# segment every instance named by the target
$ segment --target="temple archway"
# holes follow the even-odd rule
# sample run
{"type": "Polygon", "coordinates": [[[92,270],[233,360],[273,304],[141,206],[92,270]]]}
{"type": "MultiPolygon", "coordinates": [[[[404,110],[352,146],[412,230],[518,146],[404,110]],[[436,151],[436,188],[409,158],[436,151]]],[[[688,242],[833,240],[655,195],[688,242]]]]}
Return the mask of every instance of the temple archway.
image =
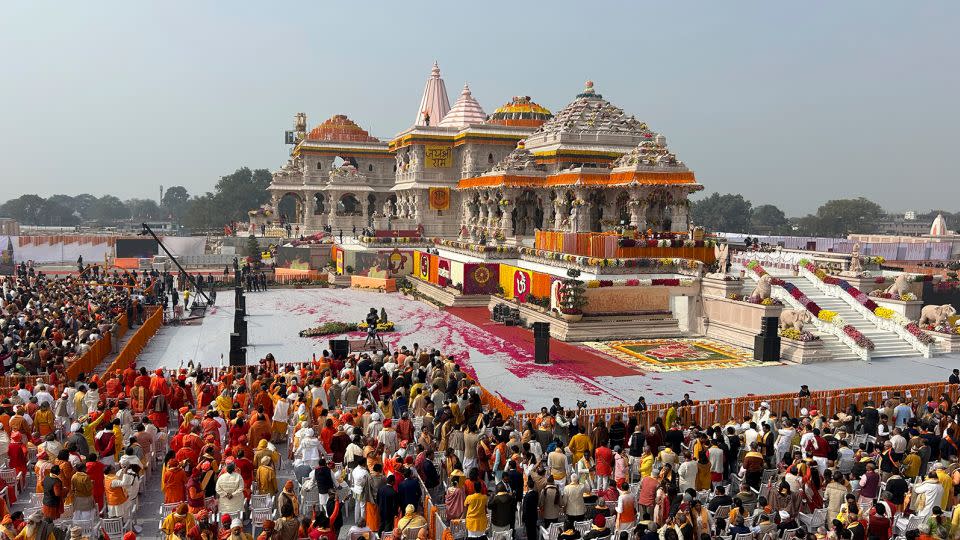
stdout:
{"type": "Polygon", "coordinates": [[[361,214],[362,210],[361,204],[358,198],[352,193],[345,193],[338,199],[338,213],[341,215],[357,215],[361,214]]]}
{"type": "Polygon", "coordinates": [[[515,235],[532,235],[535,229],[542,226],[543,215],[541,210],[538,215],[539,205],[537,195],[531,190],[525,190],[517,197],[515,208],[512,215],[515,235]]]}
{"type": "Polygon", "coordinates": [[[294,192],[285,192],[279,199],[277,205],[277,210],[280,220],[284,223],[303,223],[304,201],[301,194],[294,192]]]}
{"type": "Polygon", "coordinates": [[[326,213],[325,202],[325,195],[319,192],[314,194],[314,215],[321,215],[326,213]]]}

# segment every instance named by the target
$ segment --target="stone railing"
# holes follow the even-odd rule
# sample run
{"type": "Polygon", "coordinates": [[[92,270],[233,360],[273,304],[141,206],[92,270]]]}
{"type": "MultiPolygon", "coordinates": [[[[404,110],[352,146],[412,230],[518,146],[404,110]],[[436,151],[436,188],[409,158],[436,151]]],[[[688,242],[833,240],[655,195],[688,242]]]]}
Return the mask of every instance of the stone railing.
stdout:
{"type": "Polygon", "coordinates": [[[878,316],[854,298],[839,285],[828,284],[804,267],[800,265],[799,272],[800,276],[808,280],[819,290],[828,296],[842,300],[874,326],[882,330],[895,333],[902,339],[908,343],[924,357],[929,358],[933,357],[933,347],[920,341],[918,337],[909,332],[905,327],[906,319],[901,320],[887,319],[878,316]]]}

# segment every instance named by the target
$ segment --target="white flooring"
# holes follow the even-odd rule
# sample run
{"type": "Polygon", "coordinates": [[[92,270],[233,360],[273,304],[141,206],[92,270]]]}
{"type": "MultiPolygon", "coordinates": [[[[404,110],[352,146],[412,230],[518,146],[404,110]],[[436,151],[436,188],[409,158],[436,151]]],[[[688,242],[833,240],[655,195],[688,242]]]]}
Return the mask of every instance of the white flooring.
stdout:
{"type": "MultiPolygon", "coordinates": [[[[858,361],[644,374],[621,377],[592,377],[564,370],[561,366],[535,367],[528,353],[448,313],[399,295],[346,289],[283,289],[247,294],[249,340],[248,363],[253,364],[269,352],[282,362],[305,360],[327,348],[327,338],[300,338],[297,332],[325,321],[360,321],[371,307],[385,307],[389,318],[397,323],[398,333],[383,335],[388,344],[435,346],[463,361],[485,387],[527,410],[539,409],[555,395],[571,406],[575,399],[587,399],[590,407],[632,403],[643,394],[649,403],[673,401],[688,392],[694,400],[796,391],[801,384],[808,384],[810,390],[945,381],[953,367],[960,367],[960,354],[940,356],[929,359],[914,357],[880,359],[868,364],[858,361]]],[[[137,365],[149,368],[176,367],[191,359],[204,365],[218,365],[227,354],[233,322],[233,293],[222,292],[202,323],[194,326],[163,327],[143,352],[137,365]]],[[[359,332],[351,339],[361,339],[359,332]]]]}

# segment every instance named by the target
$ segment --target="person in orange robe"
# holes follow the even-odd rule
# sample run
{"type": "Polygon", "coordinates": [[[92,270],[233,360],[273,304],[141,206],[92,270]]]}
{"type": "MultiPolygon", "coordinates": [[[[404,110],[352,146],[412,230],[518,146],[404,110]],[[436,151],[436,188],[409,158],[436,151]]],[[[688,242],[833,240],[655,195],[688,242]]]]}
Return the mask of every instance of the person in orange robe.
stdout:
{"type": "Polygon", "coordinates": [[[164,500],[164,504],[178,503],[187,499],[186,492],[187,475],[178,462],[171,460],[164,472],[162,477],[164,500]]]}
{"type": "Polygon", "coordinates": [[[169,394],[170,389],[166,379],[164,377],[162,369],[157,369],[154,376],[150,378],[150,383],[149,388],[151,395],[163,394],[165,396],[169,394]]]}
{"type": "Polygon", "coordinates": [[[145,368],[141,367],[139,373],[135,379],[134,378],[133,386],[142,386],[149,389],[150,383],[150,378],[145,368]]]}
{"type": "Polygon", "coordinates": [[[256,419],[250,426],[248,433],[249,445],[254,447],[258,446],[260,441],[263,440],[270,441],[272,430],[272,422],[267,420],[264,414],[258,414],[256,419]]]}
{"type": "Polygon", "coordinates": [[[131,363],[127,368],[123,370],[122,375],[122,380],[124,387],[125,391],[129,394],[135,385],[134,381],[136,380],[137,376],[137,372],[133,363],[131,363]]]}
{"type": "Polygon", "coordinates": [[[144,386],[139,384],[134,386],[131,392],[131,410],[136,413],[142,413],[146,411],[150,398],[149,390],[144,386]]]}
{"type": "Polygon", "coordinates": [[[121,380],[118,376],[112,376],[105,382],[105,391],[108,398],[116,399],[121,392],[125,390],[121,380]]]}

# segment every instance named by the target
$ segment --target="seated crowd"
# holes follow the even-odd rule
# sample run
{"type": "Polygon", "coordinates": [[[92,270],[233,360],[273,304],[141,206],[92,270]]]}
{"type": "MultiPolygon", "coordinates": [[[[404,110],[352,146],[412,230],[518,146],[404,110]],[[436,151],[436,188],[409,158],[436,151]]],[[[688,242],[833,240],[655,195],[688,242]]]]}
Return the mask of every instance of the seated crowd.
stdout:
{"type": "Polygon", "coordinates": [[[73,360],[81,356],[108,331],[116,334],[119,318],[126,313],[131,326],[142,320],[144,299],[140,291],[149,284],[149,275],[123,272],[111,274],[55,277],[31,270],[20,271],[17,276],[0,276],[0,336],[0,362],[5,373],[16,374],[62,373],[73,360]]]}
{"type": "Polygon", "coordinates": [[[301,364],[279,364],[270,356],[248,368],[182,368],[169,375],[134,369],[71,383],[56,400],[56,387],[22,385],[3,403],[0,415],[0,459],[10,466],[20,484],[31,474],[39,505],[37,512],[6,514],[0,532],[11,540],[32,525],[28,540],[66,520],[117,519],[127,528],[135,526],[138,495],[157,460],[164,500],[161,529],[168,539],[246,539],[251,526],[261,540],[364,538],[469,538],[569,540],[697,540],[734,537],[738,540],[813,539],[957,538],[960,534],[960,472],[957,468],[957,409],[948,396],[919,400],[895,394],[879,407],[868,402],[829,416],[804,408],[797,417],[772,411],[762,402],[750,416],[708,426],[696,425],[689,399],[676,403],[649,425],[638,422],[647,406],[643,398],[632,408],[637,414],[592,417],[564,407],[559,399],[521,422],[485,405],[483,391],[451,357],[414,345],[412,349],[321,358],[301,364]]]}

